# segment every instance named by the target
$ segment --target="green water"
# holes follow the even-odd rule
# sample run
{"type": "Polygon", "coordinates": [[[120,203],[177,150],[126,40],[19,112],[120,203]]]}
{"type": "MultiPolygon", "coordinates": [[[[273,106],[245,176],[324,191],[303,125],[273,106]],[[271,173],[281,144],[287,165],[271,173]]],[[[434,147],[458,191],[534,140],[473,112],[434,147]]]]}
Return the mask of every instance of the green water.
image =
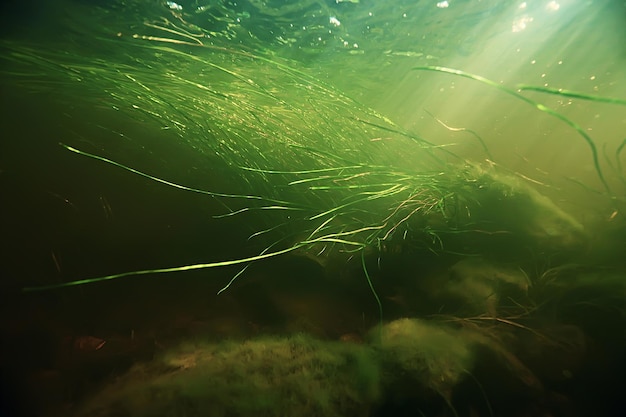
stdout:
{"type": "Polygon", "coordinates": [[[511,2],[493,1],[186,1],[34,1],[3,4],[0,47],[3,134],[0,143],[0,216],[4,242],[0,257],[3,316],[3,384],[10,388],[1,405],[15,415],[258,415],[595,416],[620,415],[624,387],[626,207],[626,6],[618,1],[511,2]]]}

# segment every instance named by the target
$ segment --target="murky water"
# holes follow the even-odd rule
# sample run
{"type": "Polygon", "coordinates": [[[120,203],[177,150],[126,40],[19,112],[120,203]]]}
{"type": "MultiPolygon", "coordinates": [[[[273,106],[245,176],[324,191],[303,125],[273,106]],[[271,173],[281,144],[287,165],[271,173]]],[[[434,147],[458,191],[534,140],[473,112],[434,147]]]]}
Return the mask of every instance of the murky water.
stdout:
{"type": "Polygon", "coordinates": [[[2,325],[3,408],[14,415],[142,415],[535,416],[617,416],[624,407],[625,250],[626,6],[617,1],[251,1],[131,1],[10,2],[3,6],[1,35],[2,135],[0,146],[2,325]]]}

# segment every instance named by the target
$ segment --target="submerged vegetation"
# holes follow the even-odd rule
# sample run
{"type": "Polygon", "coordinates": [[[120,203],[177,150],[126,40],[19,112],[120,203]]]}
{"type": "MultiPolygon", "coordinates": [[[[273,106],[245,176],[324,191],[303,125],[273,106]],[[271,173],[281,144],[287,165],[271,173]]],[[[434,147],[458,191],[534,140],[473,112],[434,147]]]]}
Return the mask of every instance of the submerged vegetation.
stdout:
{"type": "MultiPolygon", "coordinates": [[[[505,94],[568,128],[573,138],[582,138],[600,190],[582,183],[580,189],[609,207],[610,226],[618,230],[602,246],[597,228],[565,210],[559,188],[548,181],[549,172],[538,179],[493,157],[489,142],[473,129],[448,127],[434,115],[430,115],[449,131],[469,133],[479,144],[479,157],[466,157],[455,142],[426,137],[335,87],[311,62],[326,31],[312,24],[319,36],[310,38],[300,61],[274,44],[298,45],[304,37],[267,41],[248,10],[221,2],[187,13],[176,3],[131,1],[90,9],[77,4],[57,23],[66,30],[47,44],[29,36],[3,39],[0,72],[6,91],[60,107],[52,115],[61,135],[44,139],[67,157],[80,160],[103,174],[139,179],[142,184],[206,198],[214,221],[244,223],[248,238],[228,258],[151,267],[86,276],[79,271],[67,276],[19,280],[22,295],[132,277],[236,266],[238,270],[218,288],[221,297],[236,289],[255,266],[271,258],[306,258],[329,274],[324,282],[357,293],[365,287],[375,309],[377,326],[363,317],[359,336],[344,343],[303,335],[259,336],[246,341],[198,341],[165,351],[153,362],[138,365],[76,411],[91,415],[225,415],[380,416],[389,415],[470,416],[540,415],[568,415],[571,404],[551,396],[561,385],[580,384],[574,378],[590,343],[608,347],[607,335],[594,332],[578,314],[602,321],[607,315],[616,326],[626,323],[624,271],[615,267],[624,247],[623,222],[625,176],[621,161],[626,140],[610,155],[579,122],[543,103],[541,97],[581,100],[608,106],[625,106],[625,99],[528,84],[508,85],[459,69],[431,64],[424,54],[387,51],[384,56],[425,57],[409,71],[477,81],[486,93],[505,94]],[[525,414],[512,414],[497,379],[518,395],[515,406],[525,414]],[[582,296],[591,287],[595,287],[594,299],[582,296]]],[[[278,31],[295,9],[249,1],[250,7],[276,19],[263,23],[278,31]]],[[[334,15],[330,21],[347,57],[357,56],[360,51],[334,15]]],[[[305,2],[297,8],[314,21],[323,2],[305,2]]]]}

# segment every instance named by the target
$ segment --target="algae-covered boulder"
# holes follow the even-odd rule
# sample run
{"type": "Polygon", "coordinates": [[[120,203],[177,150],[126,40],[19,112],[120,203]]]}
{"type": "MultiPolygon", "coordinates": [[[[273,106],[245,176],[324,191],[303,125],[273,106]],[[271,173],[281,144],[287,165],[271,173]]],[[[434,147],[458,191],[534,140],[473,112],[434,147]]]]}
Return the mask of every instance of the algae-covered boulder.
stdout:
{"type": "Polygon", "coordinates": [[[459,219],[463,229],[469,231],[473,230],[483,237],[480,241],[500,253],[497,247],[504,243],[513,247],[508,252],[514,252],[516,248],[532,249],[535,253],[548,251],[549,253],[579,250],[585,246],[588,238],[583,226],[579,221],[560,207],[546,195],[538,190],[539,185],[535,184],[531,185],[527,178],[504,172],[493,167],[485,168],[475,164],[468,164],[459,171],[458,202],[460,206],[459,219]]]}
{"type": "Polygon", "coordinates": [[[440,324],[417,319],[400,319],[382,326],[382,342],[379,349],[383,366],[385,370],[385,384],[400,395],[414,396],[420,395],[420,391],[433,392],[447,399],[452,390],[472,368],[474,363],[473,349],[476,341],[469,333],[440,324]]]}
{"type": "Polygon", "coordinates": [[[243,342],[226,342],[219,344],[189,343],[167,353],[153,362],[139,365],[91,399],[74,414],[78,416],[152,417],[203,416],[219,417],[224,416],[334,416],[341,417],[366,415],[379,396],[379,372],[371,350],[365,346],[338,342],[324,342],[302,335],[290,337],[266,337],[243,342]]]}
{"type": "Polygon", "coordinates": [[[513,299],[519,302],[526,301],[529,288],[531,284],[530,280],[522,269],[508,266],[495,264],[478,257],[468,257],[459,261],[450,267],[447,281],[441,283],[441,287],[436,290],[436,298],[442,302],[454,305],[457,310],[466,314],[474,315],[487,314],[491,317],[496,317],[502,300],[506,300],[509,305],[513,299]]]}
{"type": "Polygon", "coordinates": [[[483,327],[457,318],[457,324],[406,318],[393,321],[370,334],[376,339],[382,332],[382,341],[377,347],[382,370],[381,375],[384,399],[381,408],[386,412],[382,415],[418,415],[416,409],[426,415],[509,415],[508,402],[518,401],[514,407],[542,400],[542,386],[532,371],[518,358],[505,341],[512,338],[507,328],[483,327]],[[475,412],[481,408],[485,414],[463,414],[459,411],[475,412]],[[501,385],[507,387],[504,391],[500,390],[501,385]]]}

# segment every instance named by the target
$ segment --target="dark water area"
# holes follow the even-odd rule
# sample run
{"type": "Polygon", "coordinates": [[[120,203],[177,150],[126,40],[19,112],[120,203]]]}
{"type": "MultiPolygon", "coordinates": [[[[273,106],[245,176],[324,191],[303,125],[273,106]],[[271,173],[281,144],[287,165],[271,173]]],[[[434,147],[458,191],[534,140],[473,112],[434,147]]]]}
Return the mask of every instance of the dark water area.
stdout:
{"type": "Polygon", "coordinates": [[[0,230],[0,416],[450,416],[555,417],[618,416],[626,414],[626,217],[626,107],[626,5],[613,1],[520,2],[308,1],[35,1],[2,3],[0,39],[0,230]]]}

